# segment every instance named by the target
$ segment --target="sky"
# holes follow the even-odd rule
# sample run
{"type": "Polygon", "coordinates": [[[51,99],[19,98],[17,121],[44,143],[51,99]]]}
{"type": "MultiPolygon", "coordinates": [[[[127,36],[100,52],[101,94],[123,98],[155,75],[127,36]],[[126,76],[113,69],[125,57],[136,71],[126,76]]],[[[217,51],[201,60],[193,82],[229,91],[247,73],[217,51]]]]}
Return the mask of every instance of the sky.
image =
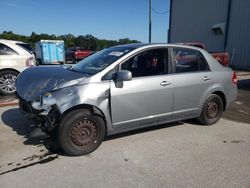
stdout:
{"type": "MultiPolygon", "coordinates": [[[[90,34],[100,39],[116,40],[122,38],[128,38],[141,41],[142,42],[148,42],[148,30],[149,0],[65,0],[0,0],[0,32],[7,31],[12,31],[15,33],[25,35],[30,35],[32,31],[38,34],[42,33],[59,35],[71,33],[76,36],[90,34]]],[[[169,24],[169,0],[152,0],[152,42],[167,42],[167,35],[169,24]]]]}

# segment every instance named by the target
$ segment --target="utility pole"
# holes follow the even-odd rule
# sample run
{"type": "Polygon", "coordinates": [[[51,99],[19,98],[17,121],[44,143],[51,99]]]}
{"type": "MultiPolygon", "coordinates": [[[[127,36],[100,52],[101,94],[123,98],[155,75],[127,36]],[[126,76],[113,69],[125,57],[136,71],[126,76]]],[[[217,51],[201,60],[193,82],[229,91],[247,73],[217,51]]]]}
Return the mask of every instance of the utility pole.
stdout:
{"type": "Polygon", "coordinates": [[[149,0],[149,43],[151,43],[151,22],[152,8],[152,0],[149,0]]]}

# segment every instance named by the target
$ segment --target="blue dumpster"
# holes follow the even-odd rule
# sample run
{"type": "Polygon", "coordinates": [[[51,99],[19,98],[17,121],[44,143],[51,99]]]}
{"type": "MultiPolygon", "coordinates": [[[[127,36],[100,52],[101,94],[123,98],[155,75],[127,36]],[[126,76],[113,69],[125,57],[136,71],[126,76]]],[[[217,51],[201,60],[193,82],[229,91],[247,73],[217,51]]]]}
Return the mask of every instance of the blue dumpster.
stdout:
{"type": "Polygon", "coordinates": [[[35,44],[35,48],[36,52],[37,60],[39,64],[59,64],[64,63],[65,60],[64,41],[60,40],[41,40],[35,44]]]}

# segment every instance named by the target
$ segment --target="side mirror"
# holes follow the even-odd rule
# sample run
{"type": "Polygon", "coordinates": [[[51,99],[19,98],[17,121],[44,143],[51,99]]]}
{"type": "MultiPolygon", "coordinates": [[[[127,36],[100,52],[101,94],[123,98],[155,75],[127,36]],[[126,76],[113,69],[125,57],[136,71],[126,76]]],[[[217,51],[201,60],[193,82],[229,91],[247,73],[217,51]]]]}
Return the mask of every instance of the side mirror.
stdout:
{"type": "Polygon", "coordinates": [[[124,70],[120,70],[122,71],[118,71],[115,75],[115,79],[114,77],[115,81],[120,82],[124,81],[128,81],[132,80],[132,73],[130,71],[124,70]]]}
{"type": "Polygon", "coordinates": [[[125,70],[121,70],[121,71],[116,72],[114,76],[115,87],[116,86],[118,88],[122,88],[123,86],[123,81],[128,81],[132,80],[132,73],[129,71],[125,70]]]}

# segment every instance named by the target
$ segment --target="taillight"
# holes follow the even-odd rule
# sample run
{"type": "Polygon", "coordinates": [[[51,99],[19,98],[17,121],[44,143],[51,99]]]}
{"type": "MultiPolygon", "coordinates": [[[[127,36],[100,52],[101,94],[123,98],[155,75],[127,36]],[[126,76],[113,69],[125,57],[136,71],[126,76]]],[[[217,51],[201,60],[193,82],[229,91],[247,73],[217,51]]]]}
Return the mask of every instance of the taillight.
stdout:
{"type": "Polygon", "coordinates": [[[35,65],[34,60],[34,59],[35,58],[31,57],[27,59],[26,62],[26,67],[31,67],[35,65]]]}
{"type": "Polygon", "coordinates": [[[232,76],[232,80],[233,84],[237,84],[237,76],[235,72],[233,72],[232,76]]]}

